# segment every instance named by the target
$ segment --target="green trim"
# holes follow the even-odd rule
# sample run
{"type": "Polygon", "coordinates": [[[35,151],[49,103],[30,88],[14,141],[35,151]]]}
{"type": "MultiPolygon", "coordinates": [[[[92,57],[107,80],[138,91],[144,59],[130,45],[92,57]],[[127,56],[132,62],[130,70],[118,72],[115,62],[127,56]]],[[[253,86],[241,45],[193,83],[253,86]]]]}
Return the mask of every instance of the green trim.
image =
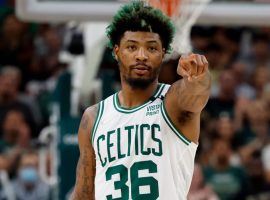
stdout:
{"type": "MultiPolygon", "coordinates": [[[[147,105],[151,102],[153,101],[149,100],[141,105],[137,106],[133,108],[127,108],[121,107],[118,96],[119,92],[117,92],[117,93],[113,95],[113,104],[115,108],[118,112],[125,113],[127,114],[135,112],[141,109],[147,105]]],[[[161,94],[163,89],[164,89],[165,85],[166,84],[159,84],[157,89],[155,93],[152,97],[156,98],[161,94]]]]}
{"type": "Polygon", "coordinates": [[[104,110],[104,101],[101,101],[99,104],[98,113],[96,118],[95,121],[94,125],[92,129],[92,133],[91,136],[92,136],[91,140],[92,144],[94,143],[94,139],[98,125],[99,123],[104,110]]]}
{"type": "Polygon", "coordinates": [[[169,116],[166,110],[164,103],[164,102],[163,100],[161,107],[161,109],[162,115],[165,121],[171,129],[176,135],[179,138],[187,145],[188,145],[192,142],[184,136],[181,132],[181,131],[176,128],[174,124],[169,117],[169,116]]]}
{"type": "Polygon", "coordinates": [[[160,88],[159,89],[154,96],[154,98],[156,98],[160,96],[165,86],[165,84],[160,84],[159,86],[160,88]]]}

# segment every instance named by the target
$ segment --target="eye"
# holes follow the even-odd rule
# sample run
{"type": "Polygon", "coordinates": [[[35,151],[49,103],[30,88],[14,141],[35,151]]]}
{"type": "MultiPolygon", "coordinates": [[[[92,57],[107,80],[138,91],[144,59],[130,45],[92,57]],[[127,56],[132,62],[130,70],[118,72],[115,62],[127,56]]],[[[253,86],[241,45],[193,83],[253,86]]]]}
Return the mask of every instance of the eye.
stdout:
{"type": "Polygon", "coordinates": [[[150,47],[147,49],[151,52],[153,52],[157,51],[157,48],[155,47],[150,47]]]}
{"type": "Polygon", "coordinates": [[[135,51],[136,50],[136,46],[134,45],[131,45],[127,46],[127,49],[131,51],[135,51]]]}

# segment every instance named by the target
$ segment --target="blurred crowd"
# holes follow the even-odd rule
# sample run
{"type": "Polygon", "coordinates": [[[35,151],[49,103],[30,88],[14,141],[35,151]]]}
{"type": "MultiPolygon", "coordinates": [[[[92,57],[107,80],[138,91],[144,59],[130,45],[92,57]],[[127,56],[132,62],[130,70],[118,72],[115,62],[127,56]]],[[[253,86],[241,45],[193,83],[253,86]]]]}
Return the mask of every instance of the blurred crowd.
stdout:
{"type": "MultiPolygon", "coordinates": [[[[49,123],[51,97],[59,74],[61,70],[65,69],[65,65],[59,61],[58,55],[62,47],[62,39],[61,35],[64,28],[60,25],[55,25],[26,23],[19,20],[14,13],[14,1],[0,1],[0,139],[0,178],[1,182],[0,199],[41,200],[48,200],[50,195],[50,187],[41,180],[38,172],[39,162],[39,156],[38,152],[40,147],[38,140],[40,131],[49,123]]],[[[48,173],[50,173],[48,166],[48,173]]]]}
{"type": "Polygon", "coordinates": [[[197,166],[195,169],[194,177],[201,177],[201,182],[195,181],[191,185],[190,199],[196,199],[196,190],[205,190],[205,187],[210,187],[220,199],[270,199],[270,128],[269,124],[270,120],[270,56],[269,52],[270,36],[270,28],[230,28],[214,27],[208,28],[198,27],[194,27],[192,33],[192,41],[195,51],[201,53],[205,54],[209,62],[213,79],[212,93],[208,103],[202,115],[200,146],[197,156],[197,166]]]}
{"type": "MultiPolygon", "coordinates": [[[[197,155],[194,176],[188,198],[190,200],[245,200],[270,200],[270,194],[270,70],[270,28],[249,28],[201,27],[197,26],[192,29],[191,38],[195,53],[204,54],[208,59],[213,79],[213,84],[211,96],[202,116],[200,144],[197,155]]],[[[68,67],[59,61],[59,54],[64,47],[63,35],[65,31],[65,26],[52,24],[37,24],[21,22],[14,14],[12,4],[1,4],[0,11],[0,170],[8,173],[14,193],[20,200],[48,199],[49,187],[40,178],[37,170],[39,163],[37,139],[42,128],[49,124],[51,95],[59,75],[68,67]]],[[[106,88],[106,80],[110,86],[116,86],[110,91],[103,91],[104,98],[116,89],[119,84],[118,68],[113,59],[110,51],[106,48],[97,77],[103,80],[106,88]]],[[[164,61],[160,81],[170,84],[179,79],[176,73],[178,57],[164,61]]],[[[0,193],[0,199],[4,199],[5,186],[0,193]]],[[[5,179],[0,176],[1,182],[5,179]]]]}

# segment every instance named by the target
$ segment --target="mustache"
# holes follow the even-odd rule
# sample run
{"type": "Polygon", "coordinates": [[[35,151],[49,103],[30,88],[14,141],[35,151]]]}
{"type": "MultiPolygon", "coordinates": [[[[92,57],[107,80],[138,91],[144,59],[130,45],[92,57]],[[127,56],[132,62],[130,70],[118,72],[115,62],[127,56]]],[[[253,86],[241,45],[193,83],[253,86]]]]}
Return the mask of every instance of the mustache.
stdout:
{"type": "Polygon", "coordinates": [[[143,66],[147,68],[148,69],[152,68],[144,62],[138,62],[135,64],[130,66],[131,68],[135,68],[139,66],[143,66]]]}

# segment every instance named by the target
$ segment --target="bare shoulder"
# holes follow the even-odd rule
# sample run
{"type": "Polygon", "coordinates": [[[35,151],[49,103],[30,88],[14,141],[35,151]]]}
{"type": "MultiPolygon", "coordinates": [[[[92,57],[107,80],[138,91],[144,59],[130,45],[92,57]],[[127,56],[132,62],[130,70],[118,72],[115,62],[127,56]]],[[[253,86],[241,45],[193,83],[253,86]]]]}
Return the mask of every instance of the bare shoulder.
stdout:
{"type": "Polygon", "coordinates": [[[93,128],[92,127],[94,122],[97,115],[98,109],[98,104],[94,104],[96,105],[93,105],[87,108],[84,112],[81,120],[80,127],[81,128],[85,130],[93,128]]]}
{"type": "Polygon", "coordinates": [[[85,114],[85,116],[90,118],[91,120],[91,118],[95,119],[96,115],[97,115],[98,109],[99,104],[94,104],[96,105],[93,105],[87,108],[85,111],[83,117],[85,114]]]}
{"type": "Polygon", "coordinates": [[[86,142],[84,141],[89,141],[89,138],[91,138],[92,129],[98,112],[98,108],[99,104],[96,104],[91,106],[86,109],[85,110],[81,119],[81,120],[78,133],[79,145],[83,144],[86,142]]]}

